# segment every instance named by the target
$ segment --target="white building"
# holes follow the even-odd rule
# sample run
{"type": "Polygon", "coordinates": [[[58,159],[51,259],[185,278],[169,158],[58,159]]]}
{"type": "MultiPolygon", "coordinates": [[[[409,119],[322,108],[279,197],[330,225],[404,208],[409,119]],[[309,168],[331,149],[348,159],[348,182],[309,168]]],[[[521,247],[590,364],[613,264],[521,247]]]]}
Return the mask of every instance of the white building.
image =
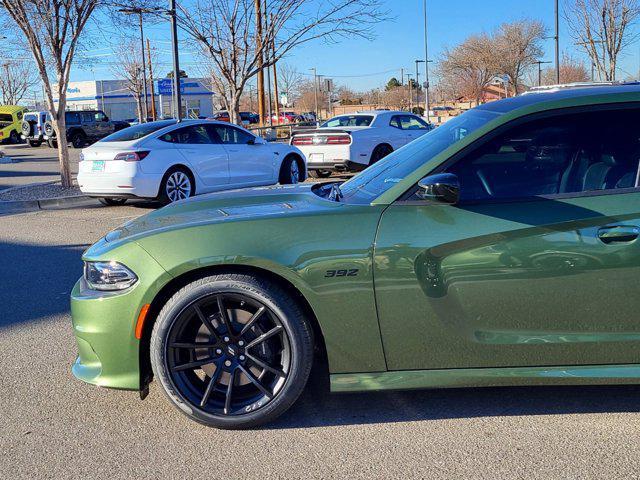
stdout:
{"type": "MultiPolygon", "coordinates": [[[[97,80],[94,81],[70,82],[67,89],[67,110],[85,110],[98,109],[103,110],[113,120],[137,119],[137,107],[136,100],[126,87],[126,80],[97,80]]],[[[206,79],[190,78],[180,79],[183,109],[187,117],[210,116],[218,109],[214,94],[207,86],[206,79]]],[[[156,108],[156,114],[158,118],[173,116],[172,79],[159,79],[154,82],[154,97],[156,108]]],[[[147,95],[149,108],[151,112],[151,89],[149,85],[147,95]]]]}

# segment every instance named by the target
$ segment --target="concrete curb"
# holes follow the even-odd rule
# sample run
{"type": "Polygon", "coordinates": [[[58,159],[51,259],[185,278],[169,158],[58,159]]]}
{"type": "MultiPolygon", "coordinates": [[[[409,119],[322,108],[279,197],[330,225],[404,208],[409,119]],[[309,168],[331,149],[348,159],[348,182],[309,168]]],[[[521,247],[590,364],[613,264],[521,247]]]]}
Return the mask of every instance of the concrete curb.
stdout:
{"type": "Polygon", "coordinates": [[[97,200],[87,196],[82,195],[78,196],[59,197],[47,199],[16,201],[0,201],[0,215],[5,214],[14,214],[25,213],[42,210],[55,210],[97,204],[97,200]]]}

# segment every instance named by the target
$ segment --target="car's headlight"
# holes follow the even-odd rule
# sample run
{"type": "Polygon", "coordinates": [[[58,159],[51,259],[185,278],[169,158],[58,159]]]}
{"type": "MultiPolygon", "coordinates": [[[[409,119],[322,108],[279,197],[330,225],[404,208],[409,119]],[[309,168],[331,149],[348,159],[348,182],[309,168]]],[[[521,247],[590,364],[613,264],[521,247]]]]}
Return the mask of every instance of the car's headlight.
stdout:
{"type": "Polygon", "coordinates": [[[86,282],[90,289],[112,291],[126,289],[135,283],[138,278],[132,271],[125,266],[115,261],[103,262],[100,261],[96,262],[85,262],[84,267],[84,277],[86,282]]]}

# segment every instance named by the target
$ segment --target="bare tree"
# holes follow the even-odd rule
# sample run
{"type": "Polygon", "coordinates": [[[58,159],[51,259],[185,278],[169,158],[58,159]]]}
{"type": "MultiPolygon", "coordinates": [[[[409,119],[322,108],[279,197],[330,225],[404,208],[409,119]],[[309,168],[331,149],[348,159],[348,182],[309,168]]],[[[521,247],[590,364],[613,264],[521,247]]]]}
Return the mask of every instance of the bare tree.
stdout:
{"type": "Polygon", "coordinates": [[[12,58],[4,61],[2,65],[2,75],[0,75],[0,92],[3,104],[16,105],[23,99],[28,91],[38,83],[39,77],[30,60],[23,58],[12,58]]]}
{"type": "Polygon", "coordinates": [[[514,94],[519,93],[525,75],[542,55],[543,51],[541,44],[546,34],[546,30],[542,22],[526,19],[502,24],[494,35],[496,71],[509,77],[509,82],[514,94]]]}
{"type": "Polygon", "coordinates": [[[29,46],[35,60],[40,78],[43,82],[48,108],[58,140],[58,153],[62,187],[68,189],[71,185],[68,146],[65,140],[66,135],[65,111],[67,103],[67,89],[71,67],[87,22],[98,6],[101,0],[0,0],[1,4],[23,34],[29,46]],[[54,102],[56,96],[58,101],[54,102]]]}
{"type": "Polygon", "coordinates": [[[278,85],[281,93],[286,93],[287,97],[289,103],[293,103],[300,93],[300,87],[304,81],[304,76],[297,71],[294,66],[284,63],[278,63],[278,85]]]}
{"type": "MultiPolygon", "coordinates": [[[[564,52],[560,64],[560,82],[565,83],[586,82],[590,80],[590,75],[585,64],[581,61],[564,52]]],[[[542,85],[552,85],[556,83],[555,73],[555,69],[551,68],[543,70],[542,79],[542,85]]]]}
{"type": "Polygon", "coordinates": [[[447,86],[448,91],[455,92],[456,96],[462,96],[475,99],[478,104],[482,99],[484,90],[488,86],[499,71],[499,67],[496,57],[496,47],[494,39],[486,34],[470,36],[461,44],[452,49],[446,49],[438,66],[441,83],[447,86]]]}
{"type": "MultiPolygon", "coordinates": [[[[119,62],[112,64],[111,70],[116,77],[123,77],[125,81],[125,89],[135,98],[137,111],[137,115],[141,122],[146,115],[143,105],[143,94],[144,90],[143,86],[144,78],[143,80],[142,62],[140,57],[141,53],[138,41],[129,39],[123,38],[119,45],[117,56],[119,62]]],[[[150,54],[145,51],[145,55],[150,55],[153,63],[155,64],[157,60],[157,51],[152,48],[150,54]]]]}
{"type": "Polygon", "coordinates": [[[381,0],[268,0],[262,12],[263,23],[256,29],[255,3],[262,4],[262,0],[195,0],[188,5],[182,5],[177,20],[182,30],[196,42],[209,58],[220,94],[233,122],[238,123],[240,99],[248,81],[263,68],[270,66],[296,47],[316,39],[323,39],[330,42],[346,37],[372,38],[373,25],[387,17],[380,8],[381,0]]]}
{"type": "Polygon", "coordinates": [[[589,56],[597,69],[608,82],[616,79],[616,68],[619,55],[623,49],[637,39],[638,34],[632,31],[631,27],[637,22],[640,14],[640,7],[637,0],[565,0],[564,16],[568,25],[570,33],[575,42],[583,48],[589,56]]]}

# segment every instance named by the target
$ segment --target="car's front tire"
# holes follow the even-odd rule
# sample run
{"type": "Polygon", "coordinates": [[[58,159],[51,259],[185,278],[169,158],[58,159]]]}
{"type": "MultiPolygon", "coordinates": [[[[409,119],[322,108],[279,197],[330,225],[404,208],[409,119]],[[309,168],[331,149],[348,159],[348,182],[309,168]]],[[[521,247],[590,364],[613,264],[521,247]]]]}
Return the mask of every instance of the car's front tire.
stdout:
{"type": "Polygon", "coordinates": [[[76,149],[80,149],[84,147],[87,141],[86,137],[83,133],[79,132],[76,132],[71,136],[70,141],[71,145],[76,149]]]}
{"type": "Polygon", "coordinates": [[[284,185],[285,184],[295,184],[299,183],[304,180],[304,174],[300,168],[300,164],[295,156],[290,156],[286,157],[282,163],[279,175],[279,183],[284,185]]]}
{"type": "Polygon", "coordinates": [[[313,338],[312,329],[296,301],[278,286],[254,276],[235,274],[208,276],[190,283],[173,295],[162,309],[153,328],[150,347],[151,362],[154,374],[171,402],[189,418],[209,426],[227,429],[253,428],[273,420],[283,413],[297,400],[307,381],[313,360],[313,338]]]}
{"type": "Polygon", "coordinates": [[[158,196],[158,200],[162,203],[167,204],[188,198],[195,195],[195,181],[192,173],[185,168],[181,167],[174,167],[167,172],[162,179],[158,196]]]}

